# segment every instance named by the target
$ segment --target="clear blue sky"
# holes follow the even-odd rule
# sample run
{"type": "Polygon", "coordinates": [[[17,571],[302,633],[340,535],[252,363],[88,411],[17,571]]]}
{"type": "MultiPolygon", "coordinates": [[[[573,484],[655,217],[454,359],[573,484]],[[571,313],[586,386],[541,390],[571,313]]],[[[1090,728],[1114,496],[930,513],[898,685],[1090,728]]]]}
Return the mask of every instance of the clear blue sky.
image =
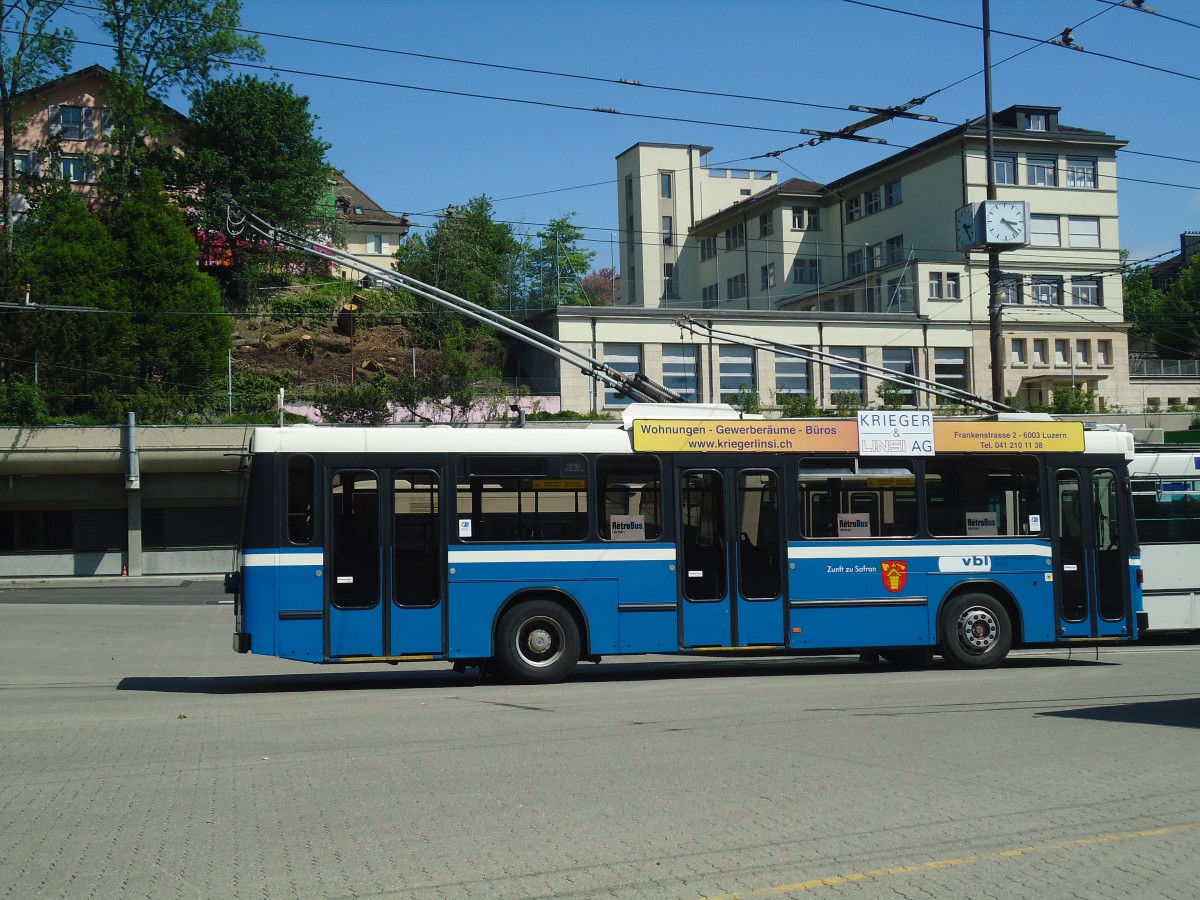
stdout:
{"type": "MultiPolygon", "coordinates": [[[[260,33],[269,64],[309,100],[333,163],[385,208],[428,226],[443,207],[484,193],[493,199],[497,217],[531,233],[557,215],[572,214],[596,252],[594,267],[609,265],[611,237],[617,230],[616,155],[640,141],[713,146],[711,162],[777,169],[781,179],[832,180],[983,113],[981,0],[877,0],[877,5],[964,24],[956,25],[839,0],[640,2],[381,0],[369,4],[305,0],[243,0],[243,24],[260,33]],[[840,141],[789,151],[776,160],[747,160],[804,142],[797,129],[837,130],[864,115],[820,106],[892,106],[922,95],[930,98],[914,111],[937,117],[944,125],[898,121],[869,131],[893,147],[840,141]],[[651,85],[763,98],[739,99],[616,84],[594,79],[628,79],[651,85]],[[619,110],[624,116],[589,111],[596,107],[619,110]],[[500,67],[542,70],[560,74],[534,74],[500,67]]],[[[1150,0],[1161,16],[1113,6],[1106,0],[991,0],[994,108],[1020,103],[1060,106],[1062,123],[1104,131],[1130,143],[1119,159],[1121,243],[1137,260],[1177,249],[1180,232],[1200,228],[1200,1],[1150,0]],[[1086,54],[1003,34],[1049,39],[1069,25],[1086,54]]],[[[110,62],[102,49],[79,47],[75,66],[110,62]]],[[[89,24],[72,16],[72,25],[85,37],[89,24]]],[[[168,100],[185,112],[183,97],[168,100]]]]}

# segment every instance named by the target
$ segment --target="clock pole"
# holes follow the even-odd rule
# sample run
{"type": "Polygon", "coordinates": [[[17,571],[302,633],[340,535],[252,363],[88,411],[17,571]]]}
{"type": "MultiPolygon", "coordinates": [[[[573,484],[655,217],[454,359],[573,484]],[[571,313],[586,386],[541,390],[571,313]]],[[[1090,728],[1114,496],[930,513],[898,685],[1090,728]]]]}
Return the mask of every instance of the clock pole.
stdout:
{"type": "MultiPolygon", "coordinates": [[[[1002,311],[1001,274],[998,249],[993,243],[988,246],[989,318],[992,400],[998,403],[1005,403],[1004,376],[1004,351],[1002,327],[1002,311]]],[[[987,172],[987,200],[997,200],[995,176],[990,41],[990,0],[982,0],[982,24],[984,63],[986,168],[987,172]]]]}

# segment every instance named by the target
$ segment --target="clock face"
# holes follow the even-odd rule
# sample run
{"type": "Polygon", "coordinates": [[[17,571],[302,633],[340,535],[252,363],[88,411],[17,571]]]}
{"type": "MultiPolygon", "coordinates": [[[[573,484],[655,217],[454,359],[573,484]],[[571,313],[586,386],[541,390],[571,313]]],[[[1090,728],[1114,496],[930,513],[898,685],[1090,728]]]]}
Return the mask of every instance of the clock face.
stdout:
{"type": "Polygon", "coordinates": [[[1026,210],[1024,204],[1019,202],[992,201],[985,205],[985,242],[992,244],[1026,244],[1026,210]]]}
{"type": "Polygon", "coordinates": [[[956,212],[955,233],[956,245],[957,249],[966,249],[973,246],[977,243],[975,231],[975,214],[976,210],[974,204],[959,208],[956,212]]]}

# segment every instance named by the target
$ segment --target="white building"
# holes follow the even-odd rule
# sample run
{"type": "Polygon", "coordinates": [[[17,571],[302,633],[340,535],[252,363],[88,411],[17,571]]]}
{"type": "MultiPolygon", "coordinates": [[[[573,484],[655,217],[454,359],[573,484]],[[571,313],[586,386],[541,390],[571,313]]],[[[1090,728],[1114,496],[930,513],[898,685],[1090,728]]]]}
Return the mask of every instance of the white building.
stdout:
{"type": "MultiPolygon", "coordinates": [[[[977,119],[828,184],[779,179],[774,171],[709,166],[707,146],[638,143],[617,156],[622,286],[613,308],[560,309],[543,323],[558,337],[625,369],[636,369],[704,402],[751,391],[768,407],[786,393],[806,393],[829,409],[837,391],[855,391],[865,403],[878,403],[877,388],[886,378],[840,370],[681,331],[674,321],[684,314],[723,330],[834,354],[991,396],[988,252],[957,249],[956,210],[987,198],[984,122],[977,119]]],[[[1124,142],[1106,133],[1062,124],[1056,107],[1014,106],[993,115],[997,199],[1028,202],[1027,243],[1001,253],[1004,393],[1025,405],[1050,404],[1052,390],[1072,386],[1096,392],[1099,408],[1143,408],[1145,388],[1130,386],[1127,338],[1122,306],[1115,155],[1124,142]]],[[[593,386],[580,372],[565,366],[559,371],[564,409],[599,410],[620,406],[623,398],[593,386]]]]}

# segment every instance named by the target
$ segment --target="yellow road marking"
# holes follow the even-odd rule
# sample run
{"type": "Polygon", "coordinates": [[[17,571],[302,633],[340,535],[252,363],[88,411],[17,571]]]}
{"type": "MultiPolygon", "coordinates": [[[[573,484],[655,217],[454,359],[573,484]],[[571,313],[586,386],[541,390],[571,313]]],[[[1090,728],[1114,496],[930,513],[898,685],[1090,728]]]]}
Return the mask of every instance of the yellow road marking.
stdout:
{"type": "Polygon", "coordinates": [[[1200,821],[1178,825],[1116,834],[1107,834],[1034,846],[1015,848],[987,854],[977,854],[956,858],[932,861],[916,865],[902,866],[825,877],[806,881],[760,888],[745,892],[736,892],[706,897],[705,900],[739,900],[743,898],[776,895],[809,890],[875,878],[962,866],[973,863],[1000,860],[1080,846],[1086,846],[1167,835],[1200,828],[1200,821]]]}

